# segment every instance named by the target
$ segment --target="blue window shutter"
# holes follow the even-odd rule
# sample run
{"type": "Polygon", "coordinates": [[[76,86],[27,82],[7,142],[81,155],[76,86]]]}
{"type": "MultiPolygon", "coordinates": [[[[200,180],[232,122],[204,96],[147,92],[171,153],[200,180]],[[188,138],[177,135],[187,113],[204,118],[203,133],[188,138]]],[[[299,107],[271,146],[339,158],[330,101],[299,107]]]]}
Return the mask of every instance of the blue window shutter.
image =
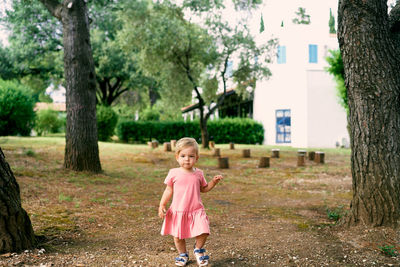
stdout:
{"type": "Polygon", "coordinates": [[[317,45],[314,45],[310,44],[309,47],[309,63],[318,63],[318,52],[317,52],[318,50],[317,45]]]}
{"type": "Polygon", "coordinates": [[[229,78],[233,76],[233,61],[228,61],[227,63],[227,67],[226,71],[227,75],[229,78]]]}
{"type": "Polygon", "coordinates": [[[285,64],[286,62],[286,46],[278,46],[277,61],[278,64],[285,64]]]}

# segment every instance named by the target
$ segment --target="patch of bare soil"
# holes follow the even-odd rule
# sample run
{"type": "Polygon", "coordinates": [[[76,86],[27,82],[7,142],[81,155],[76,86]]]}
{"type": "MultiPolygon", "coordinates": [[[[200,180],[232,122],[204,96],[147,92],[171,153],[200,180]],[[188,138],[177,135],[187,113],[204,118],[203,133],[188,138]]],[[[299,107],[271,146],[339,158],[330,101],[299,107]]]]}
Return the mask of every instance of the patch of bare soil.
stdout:
{"type": "MultiPolygon", "coordinates": [[[[206,244],[211,266],[400,266],[400,257],[394,254],[390,256],[385,250],[394,253],[400,249],[400,231],[388,228],[346,227],[335,222],[336,217],[345,216],[351,199],[351,183],[348,153],[326,152],[326,163],[318,165],[308,160],[305,167],[296,168],[296,151],[282,151],[280,159],[271,159],[271,167],[266,169],[257,168],[258,156],[270,154],[265,148],[253,146],[251,159],[241,158],[240,146],[236,145],[237,149],[232,151],[222,146],[222,155],[230,157],[231,169],[219,170],[211,151],[202,151],[198,167],[203,169],[208,179],[219,172],[226,178],[214,190],[202,196],[211,224],[211,234],[206,244]]],[[[161,149],[151,150],[143,146],[131,146],[132,152],[125,150],[123,158],[118,156],[118,151],[101,149],[104,173],[98,175],[84,174],[63,170],[60,163],[53,162],[53,158],[62,158],[63,150],[40,151],[35,158],[21,155],[2,147],[20,185],[23,205],[30,215],[36,233],[41,236],[38,248],[21,252],[0,255],[0,266],[174,266],[174,259],[177,255],[172,238],[159,235],[162,223],[157,216],[157,208],[164,187],[163,182],[169,168],[176,167],[172,152],[166,153],[161,149]]],[[[190,259],[188,266],[196,266],[192,250],[194,240],[190,238],[187,242],[190,259]]]]}

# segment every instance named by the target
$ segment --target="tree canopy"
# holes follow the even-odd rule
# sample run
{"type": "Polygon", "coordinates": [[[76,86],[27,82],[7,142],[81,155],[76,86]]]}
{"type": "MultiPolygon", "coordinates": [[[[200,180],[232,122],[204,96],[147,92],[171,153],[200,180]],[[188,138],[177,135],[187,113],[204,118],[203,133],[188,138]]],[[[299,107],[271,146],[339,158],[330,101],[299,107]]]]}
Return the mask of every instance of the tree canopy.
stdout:
{"type": "Polygon", "coordinates": [[[347,90],[345,86],[345,76],[343,63],[342,58],[340,52],[340,50],[331,50],[330,49],[329,54],[326,58],[327,61],[330,66],[326,69],[332,76],[333,74],[336,84],[337,94],[339,98],[339,102],[341,105],[346,111],[348,114],[348,103],[347,90]]]}
{"type": "MultiPolygon", "coordinates": [[[[183,5],[179,6],[168,1],[160,3],[153,3],[145,1],[132,1],[126,7],[121,15],[125,24],[120,34],[120,42],[124,44],[125,49],[132,50],[137,48],[140,52],[140,65],[145,71],[158,78],[164,89],[160,91],[162,98],[169,99],[174,98],[174,102],[182,107],[184,103],[189,101],[193,95],[197,99],[200,116],[200,127],[202,131],[203,146],[208,146],[208,138],[206,124],[209,117],[223,101],[228,87],[234,88],[243,95],[250,95],[256,84],[256,80],[270,75],[269,71],[265,64],[269,62],[269,56],[265,52],[276,43],[272,40],[258,47],[245,23],[239,22],[236,26],[232,26],[223,19],[219,8],[223,7],[221,2],[208,3],[193,1],[185,1],[183,5]],[[198,23],[193,22],[196,16],[200,19],[198,23]]],[[[237,8],[251,8],[242,3],[237,8]]],[[[256,3],[250,2],[250,6],[256,3]]]]}
{"type": "MultiPolygon", "coordinates": [[[[39,94],[43,97],[45,89],[51,84],[57,85],[64,83],[64,75],[62,65],[63,52],[62,31],[61,23],[47,12],[38,1],[30,1],[28,6],[25,0],[12,0],[12,10],[6,11],[6,15],[3,20],[11,30],[10,47],[1,49],[0,54],[7,53],[7,57],[0,58],[1,78],[6,79],[19,78],[30,87],[34,88],[38,95],[37,100],[39,100],[39,94]]],[[[91,38],[96,71],[97,91],[97,102],[106,105],[111,105],[120,96],[129,90],[137,90],[148,89],[147,85],[151,83],[151,77],[144,76],[137,67],[134,50],[130,55],[122,50],[115,38],[122,22],[117,18],[117,13],[121,8],[121,1],[94,1],[89,3],[89,14],[91,22],[91,38]]]]}

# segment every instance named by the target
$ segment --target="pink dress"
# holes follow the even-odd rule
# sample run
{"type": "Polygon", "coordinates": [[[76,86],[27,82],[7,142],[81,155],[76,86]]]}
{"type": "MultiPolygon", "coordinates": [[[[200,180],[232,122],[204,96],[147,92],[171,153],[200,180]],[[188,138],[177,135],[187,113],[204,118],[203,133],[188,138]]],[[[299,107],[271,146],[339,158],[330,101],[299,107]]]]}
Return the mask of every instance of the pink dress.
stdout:
{"type": "Polygon", "coordinates": [[[208,185],[201,170],[197,169],[192,173],[188,173],[178,167],[170,170],[164,182],[165,184],[173,187],[173,199],[171,205],[166,213],[161,232],[162,235],[171,235],[180,239],[184,239],[198,236],[204,233],[210,233],[209,226],[209,221],[200,197],[200,188],[208,185]]]}

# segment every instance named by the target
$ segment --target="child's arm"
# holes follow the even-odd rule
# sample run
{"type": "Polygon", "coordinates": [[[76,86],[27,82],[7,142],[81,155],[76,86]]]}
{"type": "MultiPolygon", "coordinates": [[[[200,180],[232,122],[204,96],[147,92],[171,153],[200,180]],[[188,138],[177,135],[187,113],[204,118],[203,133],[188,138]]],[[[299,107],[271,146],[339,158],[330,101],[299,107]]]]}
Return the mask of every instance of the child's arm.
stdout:
{"type": "Polygon", "coordinates": [[[173,190],[172,186],[167,185],[165,190],[162,196],[159,207],[158,214],[161,219],[163,219],[165,216],[166,210],[166,206],[168,202],[172,196],[173,194],[173,190]]]}
{"type": "Polygon", "coordinates": [[[215,187],[215,185],[219,183],[219,181],[223,179],[222,175],[217,175],[215,176],[214,176],[212,180],[206,185],[208,186],[202,187],[201,187],[200,191],[204,193],[205,193],[211,190],[215,187]]]}

